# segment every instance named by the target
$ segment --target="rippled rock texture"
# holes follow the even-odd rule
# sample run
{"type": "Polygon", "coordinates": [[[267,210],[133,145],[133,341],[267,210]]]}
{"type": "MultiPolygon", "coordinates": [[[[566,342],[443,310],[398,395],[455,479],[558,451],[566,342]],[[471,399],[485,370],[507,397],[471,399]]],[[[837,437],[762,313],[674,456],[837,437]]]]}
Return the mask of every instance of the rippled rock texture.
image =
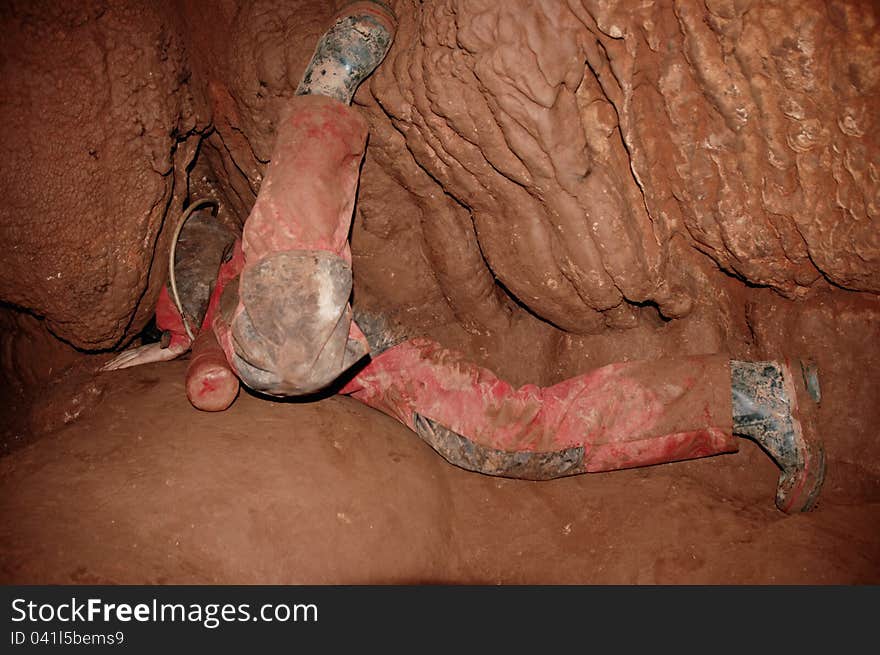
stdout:
{"type": "MultiPolygon", "coordinates": [[[[676,250],[694,247],[749,284],[768,286],[791,298],[803,296],[821,277],[845,289],[880,292],[880,236],[877,122],[880,45],[876,11],[868,3],[708,1],[654,2],[507,2],[450,0],[400,7],[404,25],[390,61],[380,70],[372,90],[399,136],[388,141],[407,152],[435,184],[422,203],[428,225],[438,213],[458,218],[471,249],[455,263],[480,276],[480,252],[497,278],[528,308],[567,331],[585,332],[632,323],[632,305],[655,303],[668,318],[687,314],[696,296],[676,250]]],[[[465,307],[480,299],[480,289],[468,295],[450,284],[447,293],[465,307]]],[[[433,260],[450,261],[440,250],[457,248],[440,237],[432,240],[433,260]]]]}

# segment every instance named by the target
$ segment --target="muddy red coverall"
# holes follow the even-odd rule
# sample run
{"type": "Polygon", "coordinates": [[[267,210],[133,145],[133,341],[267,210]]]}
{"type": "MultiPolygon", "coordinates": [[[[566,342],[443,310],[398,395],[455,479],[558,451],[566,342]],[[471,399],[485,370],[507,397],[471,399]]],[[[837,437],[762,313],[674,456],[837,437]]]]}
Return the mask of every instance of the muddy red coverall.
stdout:
{"type": "MultiPolygon", "coordinates": [[[[613,364],[546,388],[528,385],[516,389],[488,371],[464,360],[461,355],[427,339],[411,339],[373,356],[341,391],[399,420],[417,433],[449,461],[464,468],[490,474],[539,479],[689,459],[737,450],[737,440],[732,436],[731,385],[728,359],[721,355],[613,364]]],[[[368,129],[359,111],[327,96],[296,96],[280,126],[272,161],[232,259],[222,267],[202,329],[212,328],[233,370],[242,375],[235,356],[242,347],[231,333],[230,324],[245,305],[236,295],[222,291],[266,257],[287,250],[333,253],[350,262],[348,234],[368,129]]],[[[346,297],[331,330],[347,329],[348,343],[365,349],[365,337],[350,316],[346,297]]],[[[179,335],[183,332],[180,319],[164,292],[157,315],[159,327],[179,335]]],[[[337,376],[347,366],[337,357],[337,376]]],[[[193,358],[214,355],[194,349],[193,358]]]]}

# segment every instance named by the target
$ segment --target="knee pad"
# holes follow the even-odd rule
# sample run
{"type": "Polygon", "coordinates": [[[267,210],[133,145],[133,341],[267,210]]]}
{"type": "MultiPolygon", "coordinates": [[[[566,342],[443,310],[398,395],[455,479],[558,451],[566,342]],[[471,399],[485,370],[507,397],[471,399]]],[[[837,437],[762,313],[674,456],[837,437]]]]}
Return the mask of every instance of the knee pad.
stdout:
{"type": "Polygon", "coordinates": [[[349,337],[352,315],[348,301],[351,293],[352,277],[350,263],[330,252],[294,250],[274,253],[244,268],[237,285],[230,284],[227,291],[238,296],[229,321],[233,351],[230,363],[247,386],[257,391],[275,396],[299,396],[321,391],[334,382],[342,373],[368,353],[363,342],[349,337]]]}

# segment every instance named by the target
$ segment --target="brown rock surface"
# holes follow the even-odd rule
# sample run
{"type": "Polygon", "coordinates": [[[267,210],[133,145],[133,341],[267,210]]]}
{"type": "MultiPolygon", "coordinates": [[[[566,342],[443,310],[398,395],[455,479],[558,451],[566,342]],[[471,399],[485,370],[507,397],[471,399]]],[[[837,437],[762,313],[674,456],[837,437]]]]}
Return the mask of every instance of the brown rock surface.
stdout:
{"type": "Polygon", "coordinates": [[[310,404],[270,402],[244,394],[226,414],[201,413],[189,406],[183,392],[184,361],[110,373],[106,399],[95,411],[0,461],[0,515],[12,519],[0,522],[0,582],[193,584],[412,583],[877,583],[880,579],[878,489],[865,487],[834,494],[814,513],[788,518],[773,507],[777,470],[758,449],[745,443],[741,453],[685,463],[538,483],[492,478],[463,471],[447,464],[406,428],[351,399],[336,397],[310,404]]]}
{"type": "Polygon", "coordinates": [[[52,335],[43,321],[31,315],[0,306],[0,426],[0,457],[78,418],[99,402],[103,393],[102,385],[94,380],[94,367],[90,358],[52,335]]]}
{"type": "MultiPolygon", "coordinates": [[[[878,102],[876,12],[869,3],[678,2],[639,6],[618,3],[438,2],[395,4],[402,23],[390,57],[368,85],[358,95],[373,120],[372,159],[410,193],[416,207],[426,259],[459,322],[485,328],[505,328],[512,307],[496,280],[532,311],[572,333],[600,333],[606,326],[633,327],[644,304],[657,304],[669,318],[688,314],[699,293],[679,250],[698,247],[727,272],[798,298],[825,280],[853,290],[880,290],[876,119],[878,102]]],[[[10,200],[0,236],[11,256],[0,280],[0,298],[45,316],[55,332],[83,348],[110,347],[142,327],[154,302],[167,243],[160,230],[188,193],[218,197],[225,221],[239,225],[253,203],[274,138],[274,120],[311,54],[310,44],[339,3],[182,3],[161,12],[119,4],[86,6],[64,11],[30,3],[6,7],[4,77],[18,92],[5,97],[4,182],[10,200]],[[184,175],[204,134],[191,176],[184,175]]],[[[364,185],[388,186],[378,175],[365,178],[364,185]]]]}
{"type": "Polygon", "coordinates": [[[371,86],[384,113],[403,137],[373,144],[414,160],[452,199],[471,212],[481,250],[495,275],[531,310],[572,332],[601,330],[597,310],[613,325],[633,325],[629,303],[655,302],[668,317],[686,314],[691,303],[674,288],[694,289],[669,242],[679,238],[707,253],[723,268],[754,284],[770,286],[789,296],[802,296],[821,276],[845,288],[877,292],[880,281],[880,230],[878,226],[878,142],[876,137],[878,37],[876,7],[868,3],[774,2],[577,3],[469,2],[452,0],[421,4],[400,3],[401,30],[391,55],[371,86]]]}
{"type": "Polygon", "coordinates": [[[109,348],[138,331],[147,322],[164,279],[164,267],[152,265],[167,253],[169,232],[162,232],[167,215],[179,212],[186,186],[184,172],[194,156],[198,126],[176,13],[145,4],[90,2],[86,3],[22,2],[4,4],[0,14],[4,36],[0,51],[0,69],[6,91],[0,101],[0,162],[4,201],[0,210],[0,244],[5,256],[0,272],[0,298],[43,316],[54,333],[82,348],[109,348]]]}

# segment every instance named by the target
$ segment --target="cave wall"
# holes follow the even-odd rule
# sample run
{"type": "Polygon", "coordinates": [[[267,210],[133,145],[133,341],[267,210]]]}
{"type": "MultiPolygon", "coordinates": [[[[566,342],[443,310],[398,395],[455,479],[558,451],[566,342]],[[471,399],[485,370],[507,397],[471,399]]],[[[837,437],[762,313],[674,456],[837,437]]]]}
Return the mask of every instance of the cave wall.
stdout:
{"type": "Polygon", "coordinates": [[[140,329],[151,316],[165,269],[152,264],[167,245],[166,217],[172,203],[180,204],[185,185],[185,170],[193,158],[206,109],[190,91],[186,50],[177,15],[150,3],[85,3],[11,2],[0,8],[4,36],[0,68],[6,91],[0,101],[2,184],[5,202],[0,210],[0,242],[5,260],[0,272],[0,299],[41,316],[54,334],[83,349],[111,348],[140,329]]]}
{"type": "MultiPolygon", "coordinates": [[[[371,86],[384,116],[402,137],[395,146],[406,150],[446,196],[469,212],[481,251],[494,274],[528,308],[571,333],[634,325],[632,305],[652,302],[669,318],[688,314],[696,292],[676,252],[675,239],[708,255],[719,267],[754,285],[767,286],[790,298],[805,297],[821,278],[839,287],[876,293],[880,288],[880,233],[878,226],[877,121],[880,39],[875,8],[866,3],[822,2],[545,2],[451,1],[401,4],[402,26],[395,48],[371,86]]],[[[481,299],[450,286],[447,292],[465,306],[481,299]]]]}

